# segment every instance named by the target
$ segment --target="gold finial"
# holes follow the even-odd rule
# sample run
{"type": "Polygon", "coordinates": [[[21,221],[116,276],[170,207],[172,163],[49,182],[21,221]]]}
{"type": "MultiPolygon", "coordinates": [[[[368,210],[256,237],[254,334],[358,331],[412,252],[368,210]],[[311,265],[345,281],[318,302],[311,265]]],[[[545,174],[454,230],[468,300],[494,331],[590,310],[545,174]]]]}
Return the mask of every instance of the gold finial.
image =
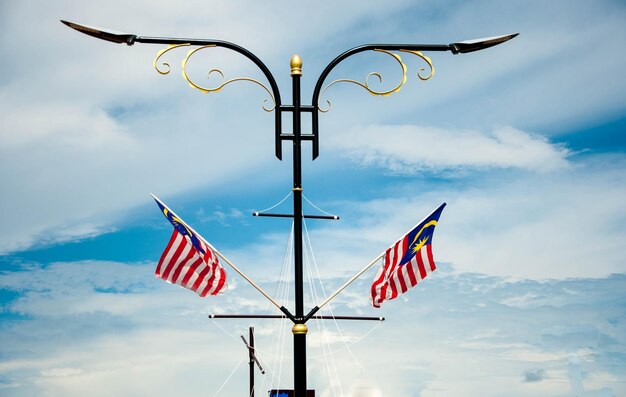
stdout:
{"type": "Polygon", "coordinates": [[[292,332],[294,335],[301,334],[307,334],[308,330],[307,326],[304,324],[294,324],[294,325],[292,328],[292,332]]]}
{"type": "Polygon", "coordinates": [[[290,64],[291,68],[291,75],[302,75],[302,61],[300,57],[296,54],[291,58],[290,64]]]}

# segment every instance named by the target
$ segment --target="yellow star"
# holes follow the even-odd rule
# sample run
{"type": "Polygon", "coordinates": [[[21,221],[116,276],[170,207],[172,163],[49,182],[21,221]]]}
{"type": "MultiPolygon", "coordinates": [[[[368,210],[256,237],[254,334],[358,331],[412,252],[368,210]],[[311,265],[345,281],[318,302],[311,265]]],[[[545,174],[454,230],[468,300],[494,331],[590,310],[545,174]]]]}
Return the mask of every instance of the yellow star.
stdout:
{"type": "Polygon", "coordinates": [[[413,253],[415,253],[419,251],[426,243],[428,240],[429,235],[423,239],[417,242],[417,244],[415,244],[412,250],[413,253]]]}

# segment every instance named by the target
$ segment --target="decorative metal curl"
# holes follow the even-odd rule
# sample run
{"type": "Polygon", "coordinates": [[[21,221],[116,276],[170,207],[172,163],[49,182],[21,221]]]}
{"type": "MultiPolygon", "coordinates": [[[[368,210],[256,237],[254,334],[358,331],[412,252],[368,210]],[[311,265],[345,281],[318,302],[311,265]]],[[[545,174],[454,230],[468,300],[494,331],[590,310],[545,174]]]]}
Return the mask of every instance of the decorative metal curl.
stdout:
{"type": "Polygon", "coordinates": [[[171,69],[170,64],[166,62],[164,62],[161,64],[167,68],[162,70],[160,70],[158,63],[159,59],[166,53],[174,49],[185,46],[189,46],[189,43],[182,44],[172,44],[163,49],[158,51],[156,56],[153,62],[153,66],[158,73],[162,75],[166,75],[170,73],[171,69]]]}
{"type": "MultiPolygon", "coordinates": [[[[212,44],[203,46],[190,50],[182,61],[181,65],[182,69],[182,75],[191,87],[205,93],[219,92],[224,86],[236,81],[246,81],[254,83],[262,87],[267,92],[273,103],[273,107],[268,107],[262,105],[263,110],[270,112],[274,111],[276,107],[276,101],[271,91],[262,83],[255,79],[247,77],[237,77],[225,81],[213,88],[202,86],[191,80],[186,71],[187,63],[192,55],[201,50],[212,47],[217,47],[212,44]]],[[[158,63],[159,59],[166,53],[173,49],[185,46],[189,46],[191,44],[187,43],[185,44],[179,44],[171,45],[159,51],[153,63],[155,69],[159,74],[164,75],[169,74],[171,69],[169,63],[164,62],[161,64],[167,68],[165,69],[160,69],[158,63]]],[[[222,71],[218,69],[211,69],[208,73],[207,77],[210,79],[212,73],[218,73],[221,77],[223,81],[225,77],[222,71]]],[[[265,104],[269,99],[265,99],[263,103],[265,104]]]]}
{"type": "MultiPolygon", "coordinates": [[[[400,66],[402,70],[402,77],[398,85],[389,90],[382,91],[378,91],[371,88],[369,82],[369,78],[374,75],[382,83],[383,79],[380,73],[374,72],[369,73],[366,77],[364,83],[350,79],[338,79],[328,84],[321,92],[320,97],[323,97],[324,93],[334,84],[342,82],[355,84],[361,87],[374,96],[388,96],[400,90],[407,80],[406,71],[407,73],[407,68],[399,55],[386,50],[379,49],[375,49],[375,51],[384,53],[394,58],[400,66]]],[[[320,112],[324,113],[329,111],[331,107],[331,101],[326,100],[328,107],[324,109],[318,103],[317,105],[320,112]]]]}
{"type": "MultiPolygon", "coordinates": [[[[369,84],[369,78],[374,75],[382,84],[382,76],[377,72],[372,72],[367,75],[364,83],[349,79],[339,79],[334,81],[329,84],[321,91],[320,98],[322,97],[328,88],[337,83],[342,82],[353,83],[363,88],[372,95],[377,96],[388,96],[399,91],[406,82],[407,80],[407,68],[399,55],[386,50],[378,49],[374,49],[374,51],[381,52],[391,56],[399,63],[402,69],[402,79],[398,85],[391,89],[386,91],[377,91],[372,89],[369,84]]],[[[434,75],[435,70],[430,58],[426,56],[420,51],[399,49],[399,51],[413,54],[424,60],[430,66],[430,74],[424,77],[421,73],[425,71],[425,68],[420,68],[417,74],[420,80],[425,81],[429,79],[434,75]]],[[[326,99],[327,107],[323,109],[318,102],[317,106],[319,111],[325,113],[329,111],[331,107],[331,102],[326,99]]]]}
{"type": "Polygon", "coordinates": [[[435,70],[431,60],[428,56],[424,55],[421,51],[410,50],[406,50],[402,49],[399,51],[413,54],[419,57],[423,60],[429,65],[430,71],[429,75],[425,77],[423,77],[420,73],[426,70],[424,69],[426,68],[420,68],[417,74],[419,79],[423,81],[429,80],[430,78],[434,76],[435,70]]]}

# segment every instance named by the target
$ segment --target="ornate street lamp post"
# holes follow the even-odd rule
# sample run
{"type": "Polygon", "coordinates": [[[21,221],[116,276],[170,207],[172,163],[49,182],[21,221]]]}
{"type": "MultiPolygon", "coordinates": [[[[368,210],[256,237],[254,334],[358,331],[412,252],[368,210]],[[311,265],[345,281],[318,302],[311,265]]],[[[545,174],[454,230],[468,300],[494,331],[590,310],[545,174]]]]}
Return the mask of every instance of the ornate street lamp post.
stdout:
{"type": "MultiPolygon", "coordinates": [[[[430,69],[428,75],[424,76],[418,73],[420,80],[427,80],[434,75],[434,68],[431,60],[422,52],[427,51],[449,51],[455,54],[473,52],[497,45],[513,38],[518,34],[513,34],[476,40],[464,41],[448,44],[372,44],[355,47],[338,56],[328,64],[319,77],[315,86],[311,102],[307,105],[301,103],[300,81],[302,74],[302,61],[298,55],[293,56],[290,63],[292,82],[292,105],[286,105],[282,103],[277,83],[266,65],[256,56],[246,49],[230,42],[207,39],[195,39],[152,37],[116,32],[65,21],[60,21],[68,26],[85,34],[104,40],[116,43],[124,43],[130,46],[136,43],[159,44],[168,45],[165,49],[158,52],[154,62],[155,69],[161,74],[168,74],[170,70],[168,63],[159,64],[161,57],[169,51],[182,47],[197,47],[190,50],[182,62],[182,75],[192,87],[206,93],[218,91],[228,84],[237,81],[248,81],[259,85],[268,93],[273,103],[271,107],[263,107],[266,111],[275,113],[275,156],[282,161],[282,145],[284,141],[291,141],[293,146],[293,213],[288,215],[274,214],[263,214],[267,216],[294,217],[295,314],[283,306],[279,308],[294,324],[292,330],[294,341],[294,389],[296,397],[305,397],[307,389],[306,349],[307,321],[313,317],[318,310],[332,299],[343,287],[320,305],[313,307],[306,315],[304,310],[303,285],[302,217],[312,217],[326,219],[336,219],[336,217],[310,216],[302,214],[302,204],[301,145],[302,141],[312,141],[312,157],[314,161],[319,156],[319,114],[329,110],[330,102],[326,108],[320,104],[320,98],[329,87],[338,83],[350,83],[358,85],[373,95],[384,96],[397,92],[405,84],[407,69],[399,53],[407,53],[417,56],[427,63],[430,69]],[[188,75],[186,71],[187,62],[198,51],[213,47],[223,47],[241,54],[249,59],[257,65],[269,83],[269,88],[260,81],[247,77],[241,77],[225,80],[218,86],[210,88],[196,83],[188,75]],[[371,88],[368,81],[369,77],[374,76],[381,79],[380,75],[374,72],[369,74],[364,82],[347,79],[336,80],[324,86],[325,80],[333,69],[342,61],[351,56],[366,51],[375,51],[389,55],[398,63],[402,71],[402,79],[398,85],[388,90],[379,91],[371,88]],[[301,122],[303,113],[312,113],[312,129],[310,134],[302,134],[301,122]],[[291,134],[283,132],[282,113],[291,113],[293,121],[291,134]]],[[[217,73],[224,77],[223,73],[216,68],[208,73],[217,73]]]]}

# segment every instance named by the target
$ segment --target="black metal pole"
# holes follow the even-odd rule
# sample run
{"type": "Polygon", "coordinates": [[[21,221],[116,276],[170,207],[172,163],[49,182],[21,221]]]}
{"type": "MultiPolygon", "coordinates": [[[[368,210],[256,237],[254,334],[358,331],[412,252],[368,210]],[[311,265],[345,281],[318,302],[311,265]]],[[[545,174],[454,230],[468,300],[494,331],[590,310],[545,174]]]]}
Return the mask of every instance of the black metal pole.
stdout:
{"type": "Polygon", "coordinates": [[[294,226],[295,288],[295,317],[297,321],[292,330],[294,337],[294,387],[295,397],[306,397],[307,383],[306,352],[306,339],[307,327],[301,322],[304,316],[303,291],[303,263],[302,240],[302,192],[301,169],[301,103],[300,80],[302,73],[302,63],[298,55],[294,55],[290,61],[292,81],[293,113],[293,209],[294,226]]]}
{"type": "Polygon", "coordinates": [[[249,376],[250,382],[250,392],[249,396],[254,397],[254,386],[255,388],[254,373],[255,354],[254,347],[254,327],[249,327],[249,366],[250,378],[249,376]]]}

